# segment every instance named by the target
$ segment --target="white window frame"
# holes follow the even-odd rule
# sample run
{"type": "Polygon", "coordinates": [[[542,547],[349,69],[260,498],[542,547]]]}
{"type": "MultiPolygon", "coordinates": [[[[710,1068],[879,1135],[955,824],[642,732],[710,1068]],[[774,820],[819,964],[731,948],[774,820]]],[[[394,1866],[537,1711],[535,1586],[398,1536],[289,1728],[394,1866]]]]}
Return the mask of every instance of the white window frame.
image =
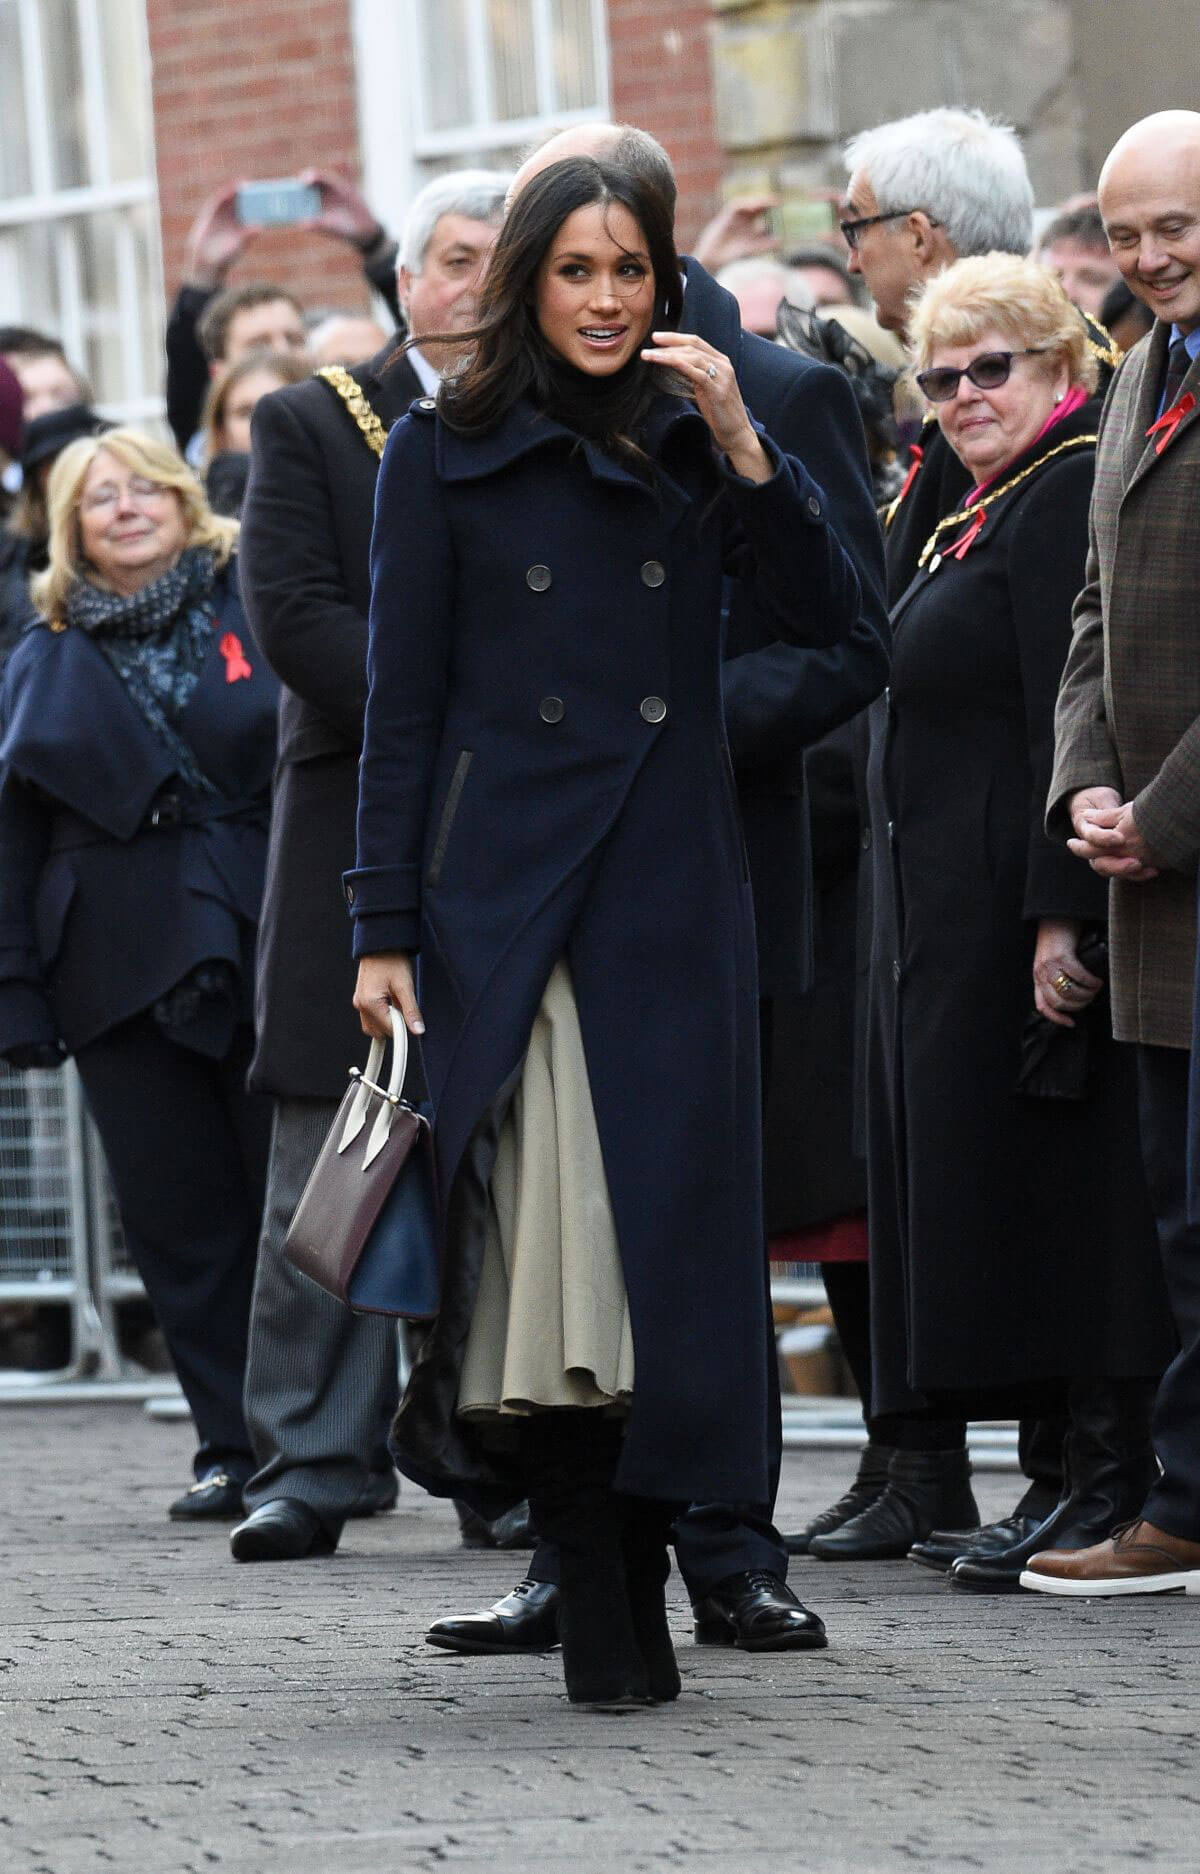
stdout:
{"type": "MultiPolygon", "coordinates": [[[[89,186],[61,189],[54,187],[40,0],[18,0],[31,189],[25,196],[0,198],[0,233],[33,223],[53,228],[59,314],[57,333],[69,361],[85,370],[88,353],[88,318],[81,291],[79,255],[71,219],[117,210],[115,241],[118,299],[116,310],[122,357],[122,395],[97,399],[106,414],[127,421],[154,420],[164,413],[161,380],[147,385],[144,368],[146,327],[157,336],[156,354],[161,356],[164,319],[161,238],[152,240],[150,255],[150,305],[139,292],[136,243],[132,224],[119,210],[158,203],[155,174],[135,181],[112,182],[99,10],[106,0],[74,0],[79,21],[81,70],[84,81],[89,186]]],[[[144,7],[139,1],[145,64],[145,90],[150,110],[149,54],[144,7]]],[[[157,236],[159,227],[157,213],[150,217],[157,236]]]]}
{"type": "Polygon", "coordinates": [[[398,233],[408,204],[422,183],[456,156],[464,166],[488,165],[493,154],[532,142],[548,130],[607,119],[611,112],[610,54],[605,0],[592,0],[593,50],[599,97],[595,106],[571,110],[554,108],[549,0],[533,0],[534,49],[539,111],[519,120],[497,120],[492,114],[486,53],[487,35],[485,0],[469,0],[473,109],[471,122],[438,131],[427,129],[421,86],[424,61],[418,0],[354,0],[353,15],[361,136],[366,194],[374,209],[393,233],[398,233]]]}

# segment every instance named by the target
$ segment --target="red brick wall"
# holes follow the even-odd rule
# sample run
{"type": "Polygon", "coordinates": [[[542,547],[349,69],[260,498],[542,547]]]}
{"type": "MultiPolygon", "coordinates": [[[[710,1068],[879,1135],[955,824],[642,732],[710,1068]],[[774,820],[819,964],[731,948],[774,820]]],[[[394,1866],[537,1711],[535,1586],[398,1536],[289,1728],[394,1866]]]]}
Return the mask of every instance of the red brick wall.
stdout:
{"type": "MultiPolygon", "coordinates": [[[[287,176],[310,164],[360,179],[355,83],[349,0],[240,0],[147,0],[159,188],[167,288],[172,294],[179,280],[187,231],[205,196],[224,182],[287,176]]],[[[365,306],[367,298],[356,256],[343,242],[271,229],[260,234],[231,272],[231,281],[261,278],[286,284],[305,302],[365,306]]]]}
{"type": "Polygon", "coordinates": [[[682,252],[688,250],[700,228],[720,203],[719,187],[726,163],[716,133],[710,42],[712,12],[707,0],[608,0],[613,114],[616,119],[646,128],[662,142],[674,161],[680,190],[676,235],[682,252]]]}

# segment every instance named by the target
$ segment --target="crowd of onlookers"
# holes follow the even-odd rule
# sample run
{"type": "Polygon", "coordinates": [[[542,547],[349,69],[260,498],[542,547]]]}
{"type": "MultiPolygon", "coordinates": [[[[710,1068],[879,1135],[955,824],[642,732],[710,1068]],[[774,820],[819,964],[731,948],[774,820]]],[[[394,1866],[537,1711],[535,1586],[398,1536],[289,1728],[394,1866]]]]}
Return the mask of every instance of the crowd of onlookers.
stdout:
{"type": "MultiPolygon", "coordinates": [[[[683,258],[683,324],[765,389],[742,391],[772,442],[809,468],[863,594],[856,650],[813,649],[805,691],[751,756],[739,750],[734,710],[770,713],[760,643],[728,663],[727,724],[758,920],[767,1232],[777,1257],[821,1264],[839,1340],[862,1398],[869,1440],[849,1492],[804,1529],[779,1539],[768,1506],[706,1506],[702,1535],[732,1566],[697,1562],[688,1578],[700,1624],[754,1650],[820,1643],[819,1625],[785,1588],[786,1551],[832,1562],[912,1555],[965,1589],[1121,1592],[1200,1581],[1200,1445],[1195,1421],[1200,1243],[1186,1194],[1195,907],[1194,481],[1200,284],[1200,138],[1186,112],[1136,125],[1108,159],[1099,187],[1041,220],[1017,137],[975,112],[935,111],[866,132],[850,144],[838,232],[801,246],[779,239],[771,197],[731,201],[683,258]],[[965,1427],[977,1417],[1018,1419],[1024,1492],[1008,1517],[982,1528],[971,1488],[965,1427]],[[801,408],[836,373],[841,404],[801,408]],[[779,968],[763,933],[779,928],[789,960],[779,968]]],[[[53,334],[0,329],[2,780],[0,787],[0,1054],[16,1069],[75,1061],[104,1143],[124,1226],[198,1426],[197,1478],[172,1515],[240,1518],[233,1551],[243,1561],[332,1552],[346,1518],[391,1506],[396,1487],[385,1439],[396,1390],[394,1331],[345,1316],[281,1263],[282,1236],[328,1126],[354,1040],[340,874],[351,862],[366,675],[370,516],[386,433],[414,400],[432,404],[475,316],[512,178],[464,170],[421,191],[396,242],[345,180],[310,171],[322,207],[311,227],[356,249],[378,310],[303,306],[283,285],[240,281],[255,238],[222,188],[196,217],[166,331],[165,411],[175,444],[108,420],[53,334]]],[[[444,1624],[436,1644],[527,1651],[556,1631],[556,1566],[533,1564],[515,1602],[444,1624]]],[[[624,166],[674,209],[669,162],[651,138],[593,125],[561,156],[624,166]]],[[[464,1541],[532,1542],[520,1501],[493,1516],[460,1502],[464,1541]]],[[[553,580],[540,561],[524,576],[535,593],[553,580]]]]}

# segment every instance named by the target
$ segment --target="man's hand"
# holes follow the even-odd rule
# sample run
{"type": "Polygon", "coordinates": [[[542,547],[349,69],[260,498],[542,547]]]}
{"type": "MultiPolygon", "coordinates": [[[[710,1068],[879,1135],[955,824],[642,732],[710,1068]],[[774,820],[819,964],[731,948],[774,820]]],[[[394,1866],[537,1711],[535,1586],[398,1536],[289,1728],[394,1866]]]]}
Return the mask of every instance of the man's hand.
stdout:
{"type": "Polygon", "coordinates": [[[778,202],[771,193],[738,197],[730,200],[705,227],[698,237],[693,250],[695,259],[712,273],[735,260],[778,251],[779,241],[769,226],[768,215],[778,202]]]}
{"type": "Polygon", "coordinates": [[[229,269],[259,232],[256,228],[239,223],[236,216],[235,201],[240,184],[235,181],[225,185],[206,200],[195,220],[189,233],[185,249],[184,276],[187,284],[206,290],[220,288],[229,269]]]}
{"type": "Polygon", "coordinates": [[[297,225],[301,231],[311,231],[347,241],[364,253],[370,250],[386,232],[360,192],[351,183],[334,173],[310,167],[300,173],[298,180],[320,190],[321,208],[319,215],[297,225]]]}
{"type": "Polygon", "coordinates": [[[1120,808],[1123,803],[1120,793],[1114,787],[1098,786],[1079,790],[1072,795],[1068,804],[1068,812],[1077,837],[1083,837],[1083,826],[1093,814],[1115,808],[1120,808]]]}
{"type": "Polygon", "coordinates": [[[1086,859],[1099,876],[1143,883],[1158,876],[1161,866],[1138,831],[1131,803],[1123,803],[1113,789],[1092,789],[1073,796],[1069,807],[1077,837],[1067,842],[1075,856],[1086,859]],[[1076,809],[1085,795],[1109,797],[1104,804],[1095,803],[1076,809]]]}

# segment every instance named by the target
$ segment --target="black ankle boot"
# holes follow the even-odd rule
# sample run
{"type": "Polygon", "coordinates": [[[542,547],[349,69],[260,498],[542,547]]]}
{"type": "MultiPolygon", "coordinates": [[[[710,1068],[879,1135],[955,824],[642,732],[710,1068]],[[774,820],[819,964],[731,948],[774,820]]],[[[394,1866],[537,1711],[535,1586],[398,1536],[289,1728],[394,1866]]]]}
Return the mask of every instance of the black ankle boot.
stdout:
{"type": "Polygon", "coordinates": [[[894,1447],[868,1442],[862,1452],[857,1473],[851,1487],[837,1501],[816,1515],[799,1532],[783,1536],[784,1546],[790,1555],[808,1554],[813,1537],[826,1535],[840,1528],[877,1500],[883,1494],[888,1478],[888,1469],[894,1447]]]}
{"type": "Polygon", "coordinates": [[[1084,1548],[1105,1540],[1117,1525],[1138,1518],[1158,1470],[1149,1434],[1155,1387],[1150,1380],[1103,1381],[1074,1383],[1069,1392],[1071,1423],[1066,1442],[1066,1468],[1069,1491],[1057,1508],[1025,1537],[999,1553],[984,1557],[967,1554],[954,1564],[949,1577],[953,1587],[980,1592],[1009,1592],[1019,1588],[1021,1574],[1034,1555],[1045,1551],[1084,1548]]]}
{"type": "Polygon", "coordinates": [[[526,1471],[531,1515],[542,1539],[558,1544],[560,1563],[559,1629],[567,1694],[571,1703],[622,1709],[651,1702],[649,1676],[635,1629],[627,1584],[619,1506],[611,1487],[620,1447],[620,1425],[590,1410],[537,1413],[521,1426],[522,1460],[526,1471]]]}
{"type": "Polygon", "coordinates": [[[679,1697],[681,1682],[667,1619],[664,1587],[670,1573],[669,1539],[672,1523],[681,1506],[625,1496],[618,1498],[626,1573],[626,1584],[635,1635],[646,1668],[650,1697],[657,1702],[671,1702],[679,1697]]]}
{"type": "Polygon", "coordinates": [[[888,1559],[906,1556],[915,1542],[922,1540],[935,1528],[973,1530],[979,1526],[979,1514],[970,1485],[970,1465],[965,1448],[942,1451],[894,1450],[889,1464],[887,1485],[879,1497],[838,1529],[812,1539],[809,1552],[820,1559],[848,1561],[888,1559]]]}

